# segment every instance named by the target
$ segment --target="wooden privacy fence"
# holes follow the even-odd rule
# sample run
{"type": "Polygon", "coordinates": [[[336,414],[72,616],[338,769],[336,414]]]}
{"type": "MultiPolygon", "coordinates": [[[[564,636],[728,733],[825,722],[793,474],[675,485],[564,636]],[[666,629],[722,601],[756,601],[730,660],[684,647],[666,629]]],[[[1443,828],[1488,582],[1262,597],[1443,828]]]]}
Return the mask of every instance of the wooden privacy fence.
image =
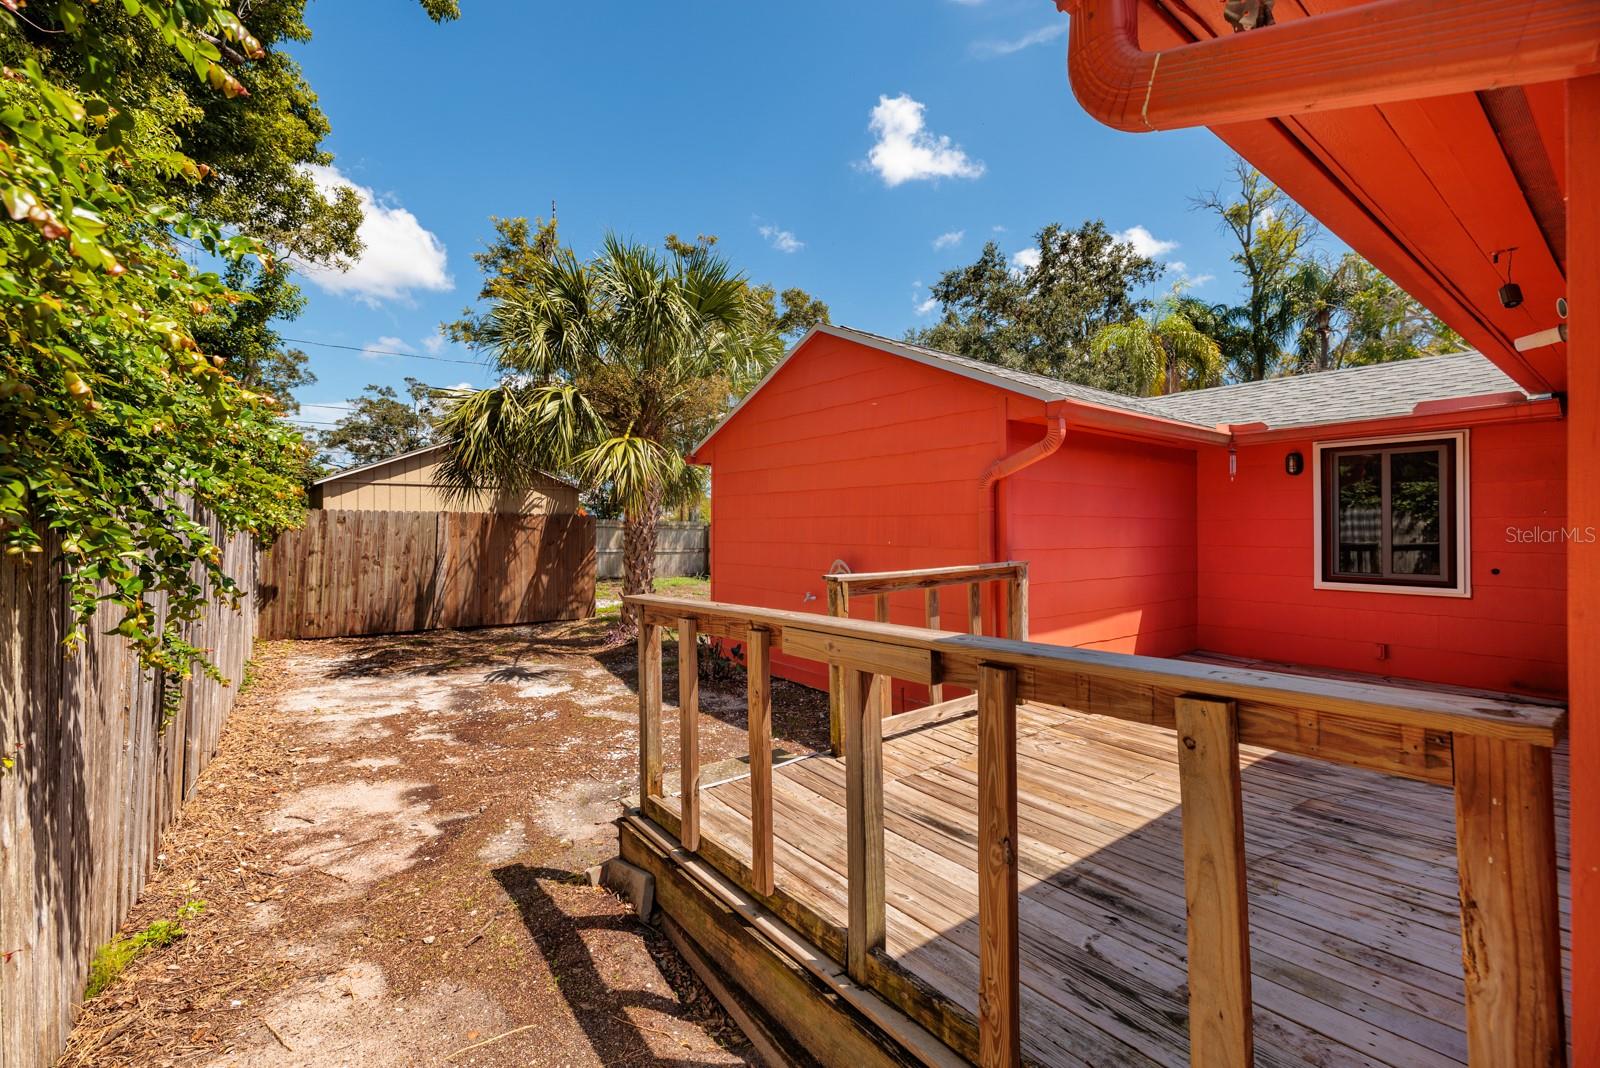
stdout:
{"type": "MultiPolygon", "coordinates": [[[[59,569],[48,564],[58,549],[53,540],[31,566],[0,560],[0,751],[16,759],[15,769],[0,773],[0,961],[0,1016],[0,1067],[33,1068],[53,1063],[66,1040],[94,949],[109,940],[142,889],[160,837],[212,755],[237,690],[197,676],[185,684],[176,718],[162,725],[163,682],[142,670],[126,640],[103,633],[114,619],[98,617],[76,655],[65,659],[61,642],[70,625],[59,569]]],[[[211,650],[211,659],[235,685],[242,677],[255,632],[255,609],[247,599],[239,613],[215,603],[186,631],[189,641],[211,650]]],[[[223,543],[223,567],[248,591],[256,581],[257,551],[251,538],[240,535],[223,543]]]]}
{"type": "Polygon", "coordinates": [[[263,558],[261,581],[261,635],[266,638],[321,638],[585,618],[594,614],[595,522],[588,516],[475,513],[312,510],[304,528],[285,534],[263,558]]]}
{"type": "Polygon", "coordinates": [[[837,666],[845,732],[847,930],[841,963],[859,985],[886,988],[886,868],[881,705],[870,697],[879,677],[961,686],[977,693],[979,1064],[1011,1068],[1020,1064],[1017,703],[1028,701],[1175,730],[1180,782],[1183,866],[1187,913],[1190,1063],[1207,1068],[1240,1068],[1253,1060],[1250,947],[1239,745],[1246,744],[1450,786],[1454,789],[1469,1058],[1474,1068],[1564,1064],[1561,952],[1551,757],[1566,722],[1563,708],[1519,701],[1062,647],[828,616],[655,596],[626,597],[640,611],[640,805],[662,827],[676,823],[683,848],[701,850],[697,697],[693,667],[680,667],[682,794],[676,822],[662,805],[661,629],[676,629],[684,665],[692,665],[697,634],[748,643],[751,855],[748,870],[721,848],[701,854],[776,910],[784,908],[773,865],[769,654],[772,649],[837,666]]]}
{"type": "MultiPolygon", "coordinates": [[[[658,523],[654,573],[659,577],[704,576],[709,574],[709,525],[701,522],[664,522],[658,523]]],[[[615,579],[624,577],[623,524],[621,520],[595,520],[598,578],[615,579]]]]}

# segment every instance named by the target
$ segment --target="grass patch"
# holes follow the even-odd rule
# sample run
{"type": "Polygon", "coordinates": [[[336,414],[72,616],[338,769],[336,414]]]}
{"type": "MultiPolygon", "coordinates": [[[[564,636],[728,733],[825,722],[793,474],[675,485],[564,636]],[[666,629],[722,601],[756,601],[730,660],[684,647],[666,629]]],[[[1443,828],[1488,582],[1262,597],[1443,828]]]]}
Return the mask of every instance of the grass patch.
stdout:
{"type": "Polygon", "coordinates": [[[161,920],[153,923],[143,930],[129,935],[119,935],[97,950],[91,963],[84,994],[85,999],[93,998],[112,985],[132,962],[150,950],[166,947],[184,938],[187,934],[180,921],[198,916],[205,910],[204,902],[192,901],[179,908],[177,920],[161,920]]]}

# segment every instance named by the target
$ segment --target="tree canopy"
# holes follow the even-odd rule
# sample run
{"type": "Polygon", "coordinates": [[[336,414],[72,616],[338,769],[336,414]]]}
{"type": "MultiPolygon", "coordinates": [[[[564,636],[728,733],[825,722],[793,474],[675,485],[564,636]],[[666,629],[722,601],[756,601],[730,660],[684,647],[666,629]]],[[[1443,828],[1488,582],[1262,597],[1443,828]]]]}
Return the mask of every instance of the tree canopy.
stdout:
{"type": "MultiPolygon", "coordinates": [[[[300,520],[305,446],[267,390],[303,371],[291,356],[267,359],[268,337],[236,308],[252,299],[293,308],[293,298],[269,277],[280,255],[321,258],[354,251],[359,212],[347,197],[331,203],[313,195],[302,167],[327,160],[318,147],[328,128],[295,64],[271,44],[304,37],[301,0],[265,0],[250,7],[251,26],[218,0],[122,0],[118,3],[41,0],[0,4],[0,202],[7,212],[0,234],[0,543],[9,555],[36,555],[54,533],[76,622],[68,642],[76,642],[102,602],[121,611],[112,628],[129,639],[149,667],[181,675],[209,664],[182,632],[210,599],[233,600],[240,594],[208,529],[190,517],[183,496],[200,505],[228,531],[269,537],[300,520]],[[254,334],[234,362],[209,345],[254,334]],[[222,273],[191,267],[186,253],[220,260],[222,273]]],[[[449,18],[454,4],[427,0],[429,15],[449,18]]]]}
{"type": "Polygon", "coordinates": [[[433,419],[437,409],[432,400],[437,390],[407,376],[405,383],[409,403],[403,400],[392,386],[369,384],[360,396],[352,400],[348,413],[338,419],[335,426],[319,435],[318,442],[325,452],[323,459],[326,463],[343,456],[351,464],[366,464],[415,450],[431,443],[433,435],[433,419]]]}
{"type": "Polygon", "coordinates": [[[493,297],[476,335],[480,346],[495,359],[503,375],[500,386],[466,395],[450,404],[438,427],[447,448],[443,477],[461,495],[491,488],[520,493],[539,469],[572,473],[588,488],[600,487],[624,514],[625,591],[646,593],[651,588],[657,519],[663,506],[671,507],[703,489],[703,472],[685,463],[684,454],[743,390],[776,361],[782,342],[771,326],[772,306],[707,243],[669,243],[665,251],[610,236],[596,255],[586,262],[566,248],[532,260],[525,279],[493,297]]]}
{"type": "Polygon", "coordinates": [[[1114,237],[1100,220],[1088,220],[1074,230],[1052,223],[1039,231],[1035,239],[1036,262],[1008,260],[995,242],[988,242],[974,263],[945,272],[930,290],[942,310],[936,324],[907,333],[908,341],[1005,366],[1108,389],[1130,391],[1135,388],[1129,368],[1096,358],[1092,342],[1101,327],[1133,321],[1151,308],[1151,301],[1139,292],[1160,277],[1162,266],[1114,237]]]}

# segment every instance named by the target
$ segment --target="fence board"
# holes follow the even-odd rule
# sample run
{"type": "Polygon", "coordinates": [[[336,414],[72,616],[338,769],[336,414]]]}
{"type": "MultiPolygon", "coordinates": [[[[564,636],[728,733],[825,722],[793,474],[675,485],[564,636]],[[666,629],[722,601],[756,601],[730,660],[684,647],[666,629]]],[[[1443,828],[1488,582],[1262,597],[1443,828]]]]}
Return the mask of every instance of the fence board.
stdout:
{"type": "Polygon", "coordinates": [[[284,535],[263,558],[261,632],[266,638],[317,638],[585,618],[593,614],[596,565],[594,521],[587,516],[313,510],[304,528],[284,535]]]}
{"type": "MultiPolygon", "coordinates": [[[[161,725],[161,682],[142,670],[124,639],[103,633],[108,623],[101,617],[73,658],[61,656],[68,615],[53,543],[30,563],[0,560],[0,749],[18,760],[15,770],[0,775],[0,953],[13,954],[0,971],[0,1067],[33,1068],[52,1063],[67,1037],[93,950],[111,937],[142,888],[161,835],[213,752],[236,691],[201,677],[184,684],[184,704],[172,722],[161,725]]],[[[186,630],[189,641],[212,650],[213,660],[229,680],[240,680],[255,633],[255,613],[248,601],[239,612],[214,604],[186,630]]],[[[257,552],[247,536],[224,542],[223,566],[248,590],[255,585],[257,552]]]]}
{"type": "MultiPolygon", "coordinates": [[[[659,577],[709,575],[709,524],[697,522],[660,522],[657,529],[657,547],[655,559],[655,574],[659,577]]],[[[624,576],[623,523],[619,520],[596,520],[595,533],[598,561],[598,576],[603,579],[616,579],[624,576]]]]}

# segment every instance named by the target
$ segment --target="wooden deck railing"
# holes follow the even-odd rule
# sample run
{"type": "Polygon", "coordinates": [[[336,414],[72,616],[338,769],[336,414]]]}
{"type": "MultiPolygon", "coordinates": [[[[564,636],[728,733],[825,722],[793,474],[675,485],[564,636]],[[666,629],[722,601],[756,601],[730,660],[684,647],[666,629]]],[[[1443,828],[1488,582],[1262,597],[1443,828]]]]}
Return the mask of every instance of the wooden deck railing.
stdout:
{"type": "MultiPolygon", "coordinates": [[[[641,804],[661,796],[660,628],[741,640],[750,650],[753,890],[773,901],[768,653],[772,649],[838,666],[846,741],[848,926],[842,960],[852,978],[866,986],[881,973],[886,931],[881,706],[871,698],[874,676],[959,685],[978,693],[980,1064],[1020,1064],[1016,719],[1018,702],[1031,701],[1175,729],[1179,761],[1183,860],[1188,914],[1191,1064],[1205,1068],[1249,1066],[1253,1056],[1251,982],[1239,746],[1248,744],[1452,786],[1455,792],[1469,1059],[1474,1068],[1563,1064],[1565,1054],[1551,753],[1564,728],[1565,710],[1546,704],[1079,649],[804,613],[652,596],[627,597],[641,612],[640,661],[641,804]]],[[[687,849],[699,845],[695,728],[684,729],[684,792],[679,839],[687,849]]],[[[683,684],[684,723],[695,720],[693,681],[683,684]]]]}
{"type": "MultiPolygon", "coordinates": [[[[852,596],[873,596],[875,621],[888,623],[891,592],[923,591],[922,620],[928,629],[941,630],[940,589],[956,586],[966,587],[967,633],[983,634],[983,591],[986,583],[998,584],[1004,591],[1005,636],[1025,640],[1029,636],[1028,564],[1020,560],[985,564],[875,572],[832,572],[825,574],[828,614],[839,619],[849,617],[852,596]]],[[[843,753],[844,727],[841,711],[842,680],[839,665],[829,664],[830,741],[836,755],[843,753]]],[[[880,717],[891,714],[891,696],[887,680],[880,677],[875,683],[874,698],[880,705],[880,717]]],[[[929,685],[931,704],[944,701],[944,685],[936,682],[929,685]]]]}

